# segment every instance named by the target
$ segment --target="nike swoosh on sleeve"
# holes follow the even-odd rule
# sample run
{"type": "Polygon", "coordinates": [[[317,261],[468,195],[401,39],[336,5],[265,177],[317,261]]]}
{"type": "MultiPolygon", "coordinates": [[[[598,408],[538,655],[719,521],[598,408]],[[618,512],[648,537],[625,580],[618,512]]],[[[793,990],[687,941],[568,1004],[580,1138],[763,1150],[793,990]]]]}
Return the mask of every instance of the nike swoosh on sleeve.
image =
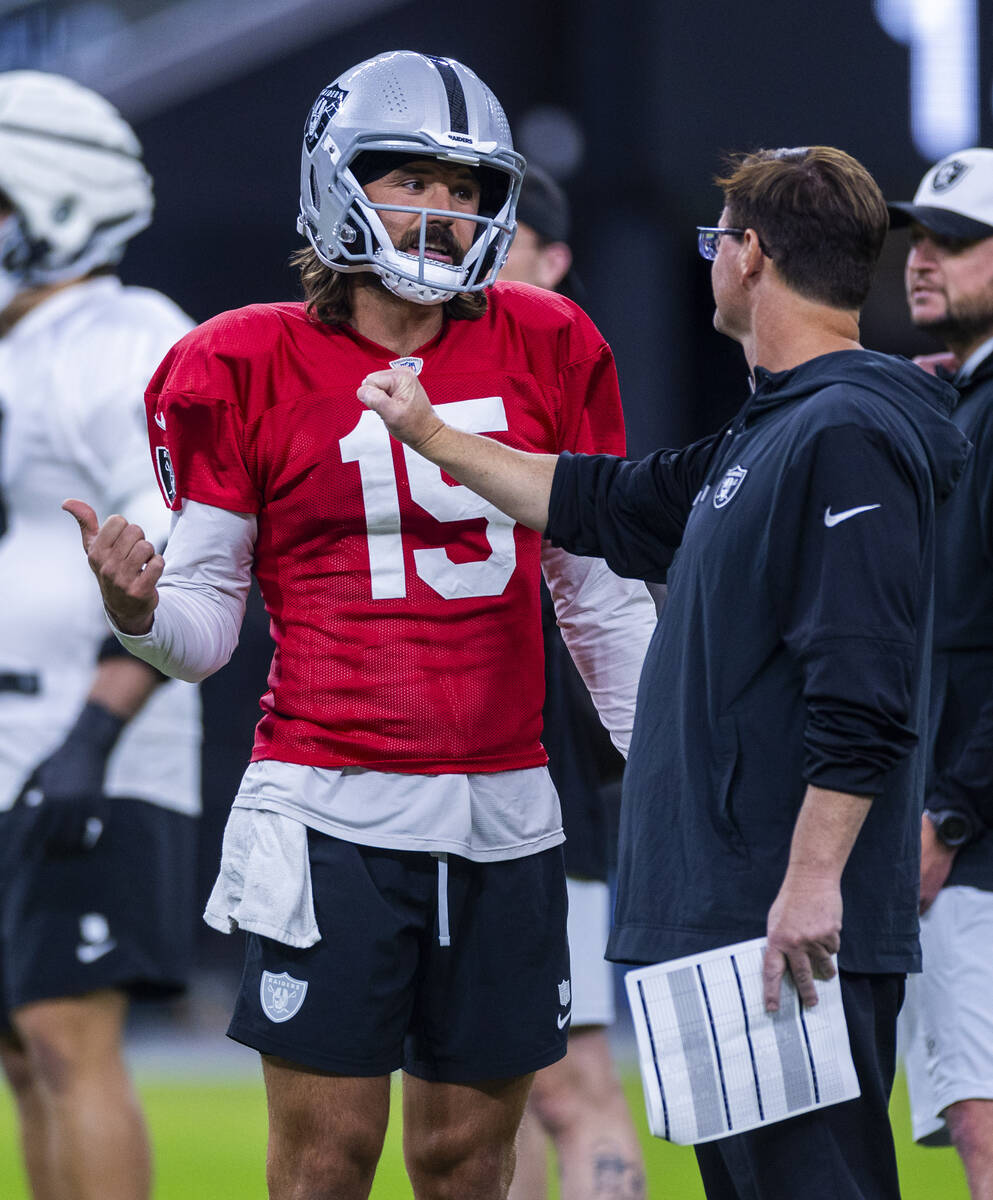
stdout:
{"type": "Polygon", "coordinates": [[[856,507],[836,513],[832,513],[829,505],[825,510],[824,515],[824,523],[826,527],[830,528],[858,514],[880,508],[882,504],[874,504],[856,507]]]}

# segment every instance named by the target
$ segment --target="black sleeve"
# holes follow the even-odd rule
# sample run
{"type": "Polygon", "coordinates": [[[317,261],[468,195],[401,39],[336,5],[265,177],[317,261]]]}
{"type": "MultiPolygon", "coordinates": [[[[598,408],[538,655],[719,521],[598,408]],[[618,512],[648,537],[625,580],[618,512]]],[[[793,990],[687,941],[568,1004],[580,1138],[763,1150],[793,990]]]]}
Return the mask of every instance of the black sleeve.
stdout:
{"type": "Polygon", "coordinates": [[[907,457],[902,458],[880,431],[853,426],[824,429],[803,445],[785,471],[772,516],[768,580],[783,638],[800,671],[806,708],[804,777],[810,784],[858,795],[878,795],[885,773],[910,751],[917,741],[912,706],[918,632],[926,597],[927,505],[921,490],[927,486],[907,457]]]}
{"type": "Polygon", "coordinates": [[[993,830],[993,691],[987,697],[978,715],[969,729],[968,740],[955,760],[938,775],[928,799],[928,808],[949,808],[963,810],[970,814],[978,825],[993,830]]]}
{"type": "Polygon", "coordinates": [[[639,461],[604,455],[561,455],[556,468],[549,505],[549,522],[544,534],[554,545],[579,555],[603,557],[617,575],[662,583],[679,543],[695,497],[704,483],[724,431],[681,450],[660,450],[639,461]]]}

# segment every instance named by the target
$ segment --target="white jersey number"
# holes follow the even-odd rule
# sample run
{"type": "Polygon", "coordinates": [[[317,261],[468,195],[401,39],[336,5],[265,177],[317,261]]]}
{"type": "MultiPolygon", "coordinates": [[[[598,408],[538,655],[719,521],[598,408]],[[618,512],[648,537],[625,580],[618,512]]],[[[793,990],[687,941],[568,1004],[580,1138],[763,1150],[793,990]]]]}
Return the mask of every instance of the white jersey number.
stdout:
{"type": "MultiPolygon", "coordinates": [[[[452,563],[444,546],[413,550],[415,573],[444,599],[500,595],[506,587],[517,563],[512,519],[462,485],[448,486],[439,468],[404,445],[405,464],[412,499],[440,523],[485,518],[490,554],[485,560],[452,563]]],[[[353,430],[339,441],[343,462],[358,462],[364,505],[373,599],[401,598],[407,595],[399,501],[390,434],[377,414],[366,410],[353,430]]],[[[466,432],[479,433],[507,430],[508,426],[502,397],[486,397],[441,404],[447,424],[466,432]]]]}

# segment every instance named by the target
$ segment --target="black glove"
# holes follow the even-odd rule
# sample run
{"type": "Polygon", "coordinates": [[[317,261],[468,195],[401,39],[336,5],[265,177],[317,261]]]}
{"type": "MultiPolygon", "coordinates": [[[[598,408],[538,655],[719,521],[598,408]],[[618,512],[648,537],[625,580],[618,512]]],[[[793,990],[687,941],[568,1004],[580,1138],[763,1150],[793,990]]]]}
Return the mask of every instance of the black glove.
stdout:
{"type": "Polygon", "coordinates": [[[93,849],[101,837],[110,814],[110,802],[103,789],[107,760],[126,721],[92,700],[84,706],[77,721],[60,747],[37,767],[21,792],[19,800],[33,815],[28,836],[32,842],[40,842],[46,852],[55,856],[72,854],[93,849]]]}

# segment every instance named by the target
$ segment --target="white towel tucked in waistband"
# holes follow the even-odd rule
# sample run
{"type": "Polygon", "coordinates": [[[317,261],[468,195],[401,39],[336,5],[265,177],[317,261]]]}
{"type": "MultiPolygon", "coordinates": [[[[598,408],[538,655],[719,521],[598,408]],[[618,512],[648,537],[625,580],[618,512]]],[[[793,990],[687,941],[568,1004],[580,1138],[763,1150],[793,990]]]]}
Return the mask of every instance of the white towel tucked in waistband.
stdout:
{"type": "Polygon", "coordinates": [[[313,945],[321,939],[314,912],[306,825],[287,817],[270,811],[234,807],[231,811],[224,832],[220,871],[204,912],[204,921],[224,934],[240,928],[300,949],[313,945]]]}

